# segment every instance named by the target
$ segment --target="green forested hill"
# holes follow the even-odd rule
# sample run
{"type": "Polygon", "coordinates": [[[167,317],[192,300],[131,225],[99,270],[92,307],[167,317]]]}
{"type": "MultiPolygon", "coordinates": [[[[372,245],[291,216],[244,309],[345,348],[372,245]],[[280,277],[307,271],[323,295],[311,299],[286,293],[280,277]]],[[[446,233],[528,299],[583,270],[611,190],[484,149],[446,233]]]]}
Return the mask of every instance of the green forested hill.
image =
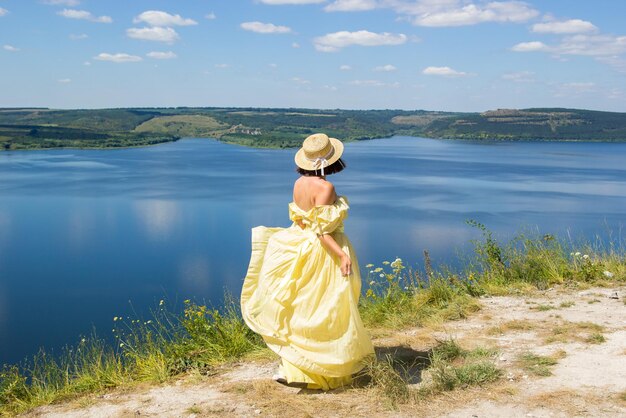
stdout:
{"type": "Polygon", "coordinates": [[[181,137],[214,137],[226,142],[258,147],[296,147],[310,133],[323,132],[346,141],[402,135],[457,139],[534,140],[569,140],[626,141],[626,113],[605,112],[573,109],[502,109],[480,113],[464,113],[392,110],[339,110],[236,108],[173,108],[70,110],[56,110],[43,108],[19,109],[0,109],[0,149],[30,149],[64,147],[104,148],[146,145],[175,140],[181,137]]]}

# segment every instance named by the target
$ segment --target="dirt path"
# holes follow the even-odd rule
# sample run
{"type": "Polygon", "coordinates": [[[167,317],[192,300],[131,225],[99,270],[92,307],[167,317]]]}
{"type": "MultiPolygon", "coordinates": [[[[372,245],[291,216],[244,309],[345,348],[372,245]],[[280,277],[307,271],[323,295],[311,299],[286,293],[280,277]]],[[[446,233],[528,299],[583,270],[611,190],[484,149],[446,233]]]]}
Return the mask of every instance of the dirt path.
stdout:
{"type": "Polygon", "coordinates": [[[453,338],[464,348],[488,347],[497,349],[496,363],[503,371],[503,377],[498,382],[480,387],[445,392],[420,401],[413,401],[392,409],[387,400],[373,388],[352,388],[325,393],[285,387],[270,380],[277,363],[273,361],[243,363],[229,366],[213,376],[188,376],[169,385],[139,388],[83,398],[66,404],[42,407],[28,413],[27,417],[244,417],[257,416],[280,417],[398,417],[421,416],[470,417],[611,417],[626,416],[626,287],[611,289],[590,289],[583,291],[555,289],[532,296],[482,298],[482,311],[466,320],[450,322],[430,328],[410,329],[374,340],[379,350],[400,346],[420,352],[428,350],[439,340],[453,338]],[[519,360],[530,355],[549,357],[557,361],[554,365],[538,370],[519,360]]]}

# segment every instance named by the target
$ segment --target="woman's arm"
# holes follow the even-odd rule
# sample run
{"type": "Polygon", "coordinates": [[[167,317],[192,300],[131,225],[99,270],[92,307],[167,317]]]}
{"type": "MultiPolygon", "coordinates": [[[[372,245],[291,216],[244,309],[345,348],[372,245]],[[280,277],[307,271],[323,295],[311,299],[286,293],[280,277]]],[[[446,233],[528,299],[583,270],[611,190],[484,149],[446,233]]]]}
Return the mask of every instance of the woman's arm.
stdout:
{"type": "Polygon", "coordinates": [[[318,235],[319,240],[325,248],[335,255],[340,258],[340,267],[341,271],[344,276],[350,275],[352,272],[351,265],[351,261],[347,254],[340,247],[332,236],[328,234],[324,234],[322,235],[318,235]]]}
{"type": "MultiPolygon", "coordinates": [[[[346,276],[352,274],[351,261],[347,254],[341,248],[330,234],[318,235],[319,240],[326,249],[335,255],[340,259],[340,268],[343,275],[346,276]]],[[[329,182],[324,182],[324,184],[316,197],[315,202],[316,205],[324,205],[333,204],[337,198],[334,186],[329,182]]]]}

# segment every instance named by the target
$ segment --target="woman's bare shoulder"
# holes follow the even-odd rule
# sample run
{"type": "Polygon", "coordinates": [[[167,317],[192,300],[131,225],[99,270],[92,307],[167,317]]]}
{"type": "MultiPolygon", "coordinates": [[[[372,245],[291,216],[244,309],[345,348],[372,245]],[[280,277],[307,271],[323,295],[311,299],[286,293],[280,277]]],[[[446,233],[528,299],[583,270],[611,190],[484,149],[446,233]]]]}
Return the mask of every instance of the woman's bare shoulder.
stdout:
{"type": "Polygon", "coordinates": [[[315,205],[326,205],[333,204],[337,198],[334,186],[331,182],[321,179],[317,186],[317,192],[315,195],[315,205]]]}

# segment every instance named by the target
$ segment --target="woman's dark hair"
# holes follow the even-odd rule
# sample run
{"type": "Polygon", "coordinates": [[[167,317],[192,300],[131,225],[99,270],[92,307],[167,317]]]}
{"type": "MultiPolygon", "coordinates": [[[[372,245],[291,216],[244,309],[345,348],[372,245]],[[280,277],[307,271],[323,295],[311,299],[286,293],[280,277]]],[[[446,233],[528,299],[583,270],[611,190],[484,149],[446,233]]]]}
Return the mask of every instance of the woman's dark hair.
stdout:
{"type": "MultiPolygon", "coordinates": [[[[345,162],[340,158],[330,165],[324,168],[324,174],[329,175],[341,172],[346,166],[345,162]]],[[[322,173],[321,169],[315,170],[306,170],[296,166],[296,170],[300,175],[307,176],[317,176],[321,177],[322,173]]]]}

